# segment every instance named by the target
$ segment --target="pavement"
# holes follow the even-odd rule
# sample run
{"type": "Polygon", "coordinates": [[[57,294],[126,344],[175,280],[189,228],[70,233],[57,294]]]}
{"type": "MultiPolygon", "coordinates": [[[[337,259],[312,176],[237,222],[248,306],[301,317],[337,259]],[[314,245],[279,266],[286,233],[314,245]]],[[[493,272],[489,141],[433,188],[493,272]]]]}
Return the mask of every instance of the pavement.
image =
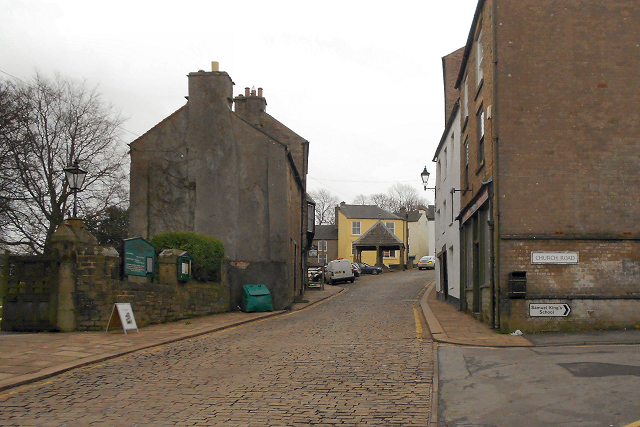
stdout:
{"type": "MultiPolygon", "coordinates": [[[[245,323],[261,321],[270,317],[286,315],[288,311],[254,313],[232,312],[162,324],[152,325],[125,333],[119,329],[112,329],[108,332],[38,333],[0,333],[0,391],[47,378],[78,367],[89,365],[137,351],[234,327],[245,323]]],[[[550,333],[519,336],[501,334],[470,316],[462,313],[449,304],[436,299],[434,288],[435,283],[431,281],[419,301],[431,335],[436,343],[493,347],[524,347],[558,345],[640,344],[640,331],[621,331],[585,333],[550,333]]],[[[305,310],[347,290],[338,286],[326,286],[322,289],[311,289],[306,292],[303,300],[295,303],[291,311],[305,310]]]]}

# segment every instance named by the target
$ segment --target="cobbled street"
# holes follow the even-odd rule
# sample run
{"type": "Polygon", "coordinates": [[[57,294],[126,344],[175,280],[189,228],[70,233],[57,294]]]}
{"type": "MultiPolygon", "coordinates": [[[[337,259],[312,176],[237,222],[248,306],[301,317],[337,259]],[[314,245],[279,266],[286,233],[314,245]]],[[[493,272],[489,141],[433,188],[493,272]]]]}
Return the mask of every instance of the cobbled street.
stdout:
{"type": "Polygon", "coordinates": [[[420,293],[433,276],[433,272],[413,271],[359,277],[355,283],[342,285],[347,291],[308,309],[151,349],[75,370],[0,394],[0,426],[329,426],[342,425],[365,426],[427,426],[430,417],[433,368],[431,339],[422,335],[415,306],[420,293]]]}

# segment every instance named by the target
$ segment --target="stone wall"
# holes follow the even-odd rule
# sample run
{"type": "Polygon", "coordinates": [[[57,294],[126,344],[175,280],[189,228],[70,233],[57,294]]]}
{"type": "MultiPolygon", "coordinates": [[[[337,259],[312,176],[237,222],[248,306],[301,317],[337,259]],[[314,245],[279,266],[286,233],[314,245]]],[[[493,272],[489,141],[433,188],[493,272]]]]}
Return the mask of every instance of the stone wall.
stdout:
{"type": "Polygon", "coordinates": [[[148,325],[168,322],[229,311],[230,307],[229,288],[221,283],[202,283],[191,281],[175,284],[143,283],[119,280],[121,258],[108,252],[94,254],[76,254],[76,279],[75,300],[76,330],[105,330],[115,303],[130,303],[138,326],[143,327],[148,325]]]}

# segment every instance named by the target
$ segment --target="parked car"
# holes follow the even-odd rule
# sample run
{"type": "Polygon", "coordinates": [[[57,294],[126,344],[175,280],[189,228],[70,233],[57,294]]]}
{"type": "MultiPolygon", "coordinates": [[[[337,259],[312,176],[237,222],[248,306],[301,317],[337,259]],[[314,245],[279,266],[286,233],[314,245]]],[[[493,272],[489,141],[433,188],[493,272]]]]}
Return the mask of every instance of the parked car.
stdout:
{"type": "Polygon", "coordinates": [[[323,267],[308,268],[308,275],[311,282],[322,282],[323,272],[326,268],[326,265],[323,267]]]}
{"type": "Polygon", "coordinates": [[[355,278],[356,277],[360,277],[361,273],[361,269],[359,265],[356,263],[352,263],[353,270],[355,278]]]}
{"type": "Polygon", "coordinates": [[[360,267],[361,271],[361,274],[371,274],[376,275],[380,273],[382,273],[383,269],[381,267],[369,265],[363,262],[357,262],[356,264],[360,267]]]}
{"type": "Polygon", "coordinates": [[[353,283],[355,279],[353,268],[350,261],[346,259],[336,259],[338,260],[333,260],[328,263],[326,268],[325,279],[326,282],[332,285],[336,283],[341,281],[345,282],[349,281],[353,283]]]}
{"type": "Polygon", "coordinates": [[[418,268],[419,270],[424,269],[435,269],[435,257],[433,256],[424,256],[422,257],[421,257],[418,263],[418,268]]]}

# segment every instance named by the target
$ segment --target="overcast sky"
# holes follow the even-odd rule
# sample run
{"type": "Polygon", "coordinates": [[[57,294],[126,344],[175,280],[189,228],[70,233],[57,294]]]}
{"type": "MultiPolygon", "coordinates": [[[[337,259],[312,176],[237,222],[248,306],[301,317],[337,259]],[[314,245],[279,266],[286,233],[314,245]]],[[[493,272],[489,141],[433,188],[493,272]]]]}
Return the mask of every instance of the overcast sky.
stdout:
{"type": "MultiPolygon", "coordinates": [[[[357,196],[385,192],[395,183],[411,184],[432,202],[433,191],[423,192],[419,174],[425,166],[434,173],[432,158],[445,126],[441,57],[465,45],[477,0],[420,0],[384,2],[340,0],[318,2],[273,0],[269,1],[223,0],[164,2],[127,0],[103,2],[85,1],[0,0],[0,77],[27,80],[37,71],[51,77],[55,72],[74,79],[85,79],[90,87],[97,86],[105,101],[114,105],[127,118],[122,136],[128,144],[186,103],[188,73],[200,70],[211,71],[211,61],[219,62],[221,71],[227,71],[235,84],[234,96],[244,92],[245,87],[263,87],[267,104],[267,112],[310,142],[308,190],[324,188],[349,204],[357,196]]],[[[435,172],[429,183],[435,182],[435,172]]]]}

